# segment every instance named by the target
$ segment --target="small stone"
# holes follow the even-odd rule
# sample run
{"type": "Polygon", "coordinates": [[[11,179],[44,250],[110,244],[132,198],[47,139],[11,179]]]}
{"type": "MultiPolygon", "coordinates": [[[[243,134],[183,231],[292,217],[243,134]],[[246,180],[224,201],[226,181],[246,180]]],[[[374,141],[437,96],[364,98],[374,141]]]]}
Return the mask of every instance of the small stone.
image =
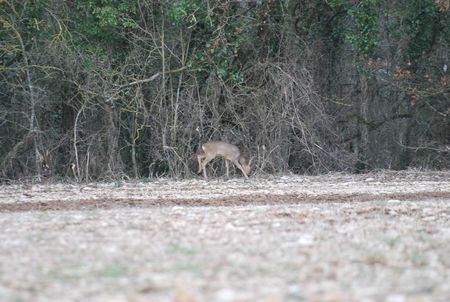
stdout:
{"type": "Polygon", "coordinates": [[[236,292],[232,289],[228,288],[224,288],[216,292],[216,297],[215,301],[221,301],[225,302],[230,301],[234,301],[236,297],[236,292]]]}
{"type": "Polygon", "coordinates": [[[299,285],[293,284],[288,286],[288,295],[293,298],[300,300],[304,299],[301,288],[299,285]]]}
{"type": "Polygon", "coordinates": [[[225,226],[225,230],[234,230],[235,228],[235,226],[231,223],[227,223],[225,226]]]}
{"type": "Polygon", "coordinates": [[[279,228],[281,225],[281,223],[277,222],[275,222],[271,224],[271,228],[279,228]]]}
{"type": "Polygon", "coordinates": [[[433,211],[433,209],[431,208],[424,208],[422,211],[422,212],[424,215],[428,215],[432,213],[433,211]]]}
{"type": "Polygon", "coordinates": [[[314,237],[312,235],[306,234],[300,237],[297,242],[298,244],[304,246],[308,246],[313,245],[314,241],[314,237]]]}
{"type": "Polygon", "coordinates": [[[387,296],[385,301],[388,302],[404,302],[405,300],[405,296],[401,294],[392,294],[387,296]]]}
{"type": "Polygon", "coordinates": [[[392,209],[388,211],[388,214],[394,216],[398,215],[398,212],[394,210],[393,211],[392,209]]]}
{"type": "Polygon", "coordinates": [[[436,216],[428,216],[426,217],[425,217],[421,220],[426,221],[432,221],[436,220],[436,216]]]}
{"type": "Polygon", "coordinates": [[[395,204],[399,204],[400,202],[400,200],[390,199],[392,200],[389,200],[388,199],[387,204],[392,204],[390,205],[395,204]]]}

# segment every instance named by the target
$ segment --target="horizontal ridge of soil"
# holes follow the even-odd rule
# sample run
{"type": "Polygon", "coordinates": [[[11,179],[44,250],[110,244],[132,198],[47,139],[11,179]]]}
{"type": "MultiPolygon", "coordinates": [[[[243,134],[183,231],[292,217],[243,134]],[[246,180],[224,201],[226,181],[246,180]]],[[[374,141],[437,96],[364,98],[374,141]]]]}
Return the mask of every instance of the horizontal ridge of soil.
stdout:
{"type": "Polygon", "coordinates": [[[267,194],[232,196],[209,199],[139,199],[113,198],[63,201],[23,202],[0,204],[0,213],[14,212],[45,211],[93,210],[98,209],[169,207],[172,206],[233,206],[256,205],[273,205],[292,204],[315,203],[363,202],[395,199],[396,200],[407,200],[414,201],[426,199],[445,199],[450,198],[450,192],[422,192],[418,193],[400,193],[378,194],[361,193],[345,194],[327,194],[321,195],[293,194],[279,195],[267,194]]]}

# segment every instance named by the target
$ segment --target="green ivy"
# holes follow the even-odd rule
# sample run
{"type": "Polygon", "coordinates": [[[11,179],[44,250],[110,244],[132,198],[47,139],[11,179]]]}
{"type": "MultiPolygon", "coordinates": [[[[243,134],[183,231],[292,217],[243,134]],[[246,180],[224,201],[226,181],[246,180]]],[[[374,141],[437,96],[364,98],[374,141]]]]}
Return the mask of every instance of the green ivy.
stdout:
{"type": "Polygon", "coordinates": [[[182,0],[173,4],[169,12],[169,15],[173,25],[177,26],[181,26],[185,25],[189,26],[192,25],[198,21],[196,15],[198,15],[199,7],[195,0],[182,0]]]}
{"type": "Polygon", "coordinates": [[[76,8],[78,12],[77,24],[80,31],[93,38],[106,42],[121,42],[125,37],[128,29],[135,27],[134,17],[135,18],[137,6],[136,1],[118,0],[76,0],[76,8]]]}
{"type": "Polygon", "coordinates": [[[362,0],[356,5],[349,9],[347,12],[353,22],[353,29],[345,35],[346,41],[353,46],[353,47],[357,52],[367,56],[372,56],[376,48],[379,44],[378,36],[379,32],[379,18],[380,14],[379,9],[382,0],[362,0]]]}
{"type": "Polygon", "coordinates": [[[192,46],[194,52],[191,56],[188,66],[193,69],[213,75],[222,80],[240,83],[244,82],[244,77],[234,62],[245,36],[240,33],[240,29],[244,26],[244,22],[241,17],[237,15],[233,15],[233,12],[227,12],[228,21],[225,25],[221,18],[225,17],[224,12],[207,11],[204,1],[200,0],[181,0],[174,3],[171,7],[169,14],[172,25],[179,28],[188,30],[192,32],[192,46]]]}
{"type": "Polygon", "coordinates": [[[408,45],[407,58],[413,65],[417,62],[423,59],[425,55],[431,51],[438,35],[442,34],[445,28],[448,36],[448,24],[441,24],[441,19],[443,20],[449,17],[444,15],[449,13],[447,12],[440,12],[433,0],[410,0],[409,5],[409,12],[406,20],[407,28],[407,32],[410,41],[408,45]]]}
{"type": "Polygon", "coordinates": [[[363,0],[359,1],[341,0],[330,0],[328,3],[330,10],[334,12],[336,16],[344,16],[347,26],[333,27],[333,36],[338,37],[344,36],[346,42],[350,44],[358,53],[364,56],[373,56],[379,44],[380,18],[384,16],[387,32],[395,38],[404,39],[409,41],[405,56],[406,60],[412,63],[423,60],[425,55],[430,52],[438,36],[442,34],[448,36],[448,12],[444,11],[440,11],[438,6],[434,0],[411,0],[404,3],[399,3],[393,6],[396,9],[389,11],[380,11],[380,7],[382,7],[386,0],[363,0]]]}

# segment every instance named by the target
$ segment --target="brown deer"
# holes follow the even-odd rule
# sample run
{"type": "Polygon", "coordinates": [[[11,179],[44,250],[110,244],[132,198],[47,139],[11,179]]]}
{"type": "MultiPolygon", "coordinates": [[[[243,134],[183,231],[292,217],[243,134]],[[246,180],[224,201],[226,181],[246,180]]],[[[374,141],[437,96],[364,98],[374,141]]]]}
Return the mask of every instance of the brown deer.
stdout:
{"type": "Polygon", "coordinates": [[[206,181],[208,178],[206,172],[206,165],[212,160],[216,157],[221,157],[225,160],[227,179],[229,176],[229,162],[233,162],[242,172],[244,176],[248,179],[251,169],[251,160],[249,161],[244,157],[242,156],[240,151],[238,147],[234,145],[225,142],[219,141],[214,141],[203,144],[197,153],[197,158],[199,166],[198,171],[199,174],[203,169],[203,175],[206,181]]]}

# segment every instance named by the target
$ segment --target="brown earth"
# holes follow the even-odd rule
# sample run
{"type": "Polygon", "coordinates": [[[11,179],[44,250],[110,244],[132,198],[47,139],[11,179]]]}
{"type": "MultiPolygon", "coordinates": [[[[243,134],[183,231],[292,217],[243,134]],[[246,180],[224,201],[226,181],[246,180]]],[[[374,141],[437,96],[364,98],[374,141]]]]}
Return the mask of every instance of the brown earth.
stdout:
{"type": "Polygon", "coordinates": [[[305,195],[295,195],[291,194],[281,195],[259,194],[261,195],[248,195],[209,199],[138,199],[129,200],[124,198],[120,198],[76,200],[65,201],[65,200],[33,202],[20,202],[4,204],[0,204],[0,213],[5,212],[49,211],[77,211],[103,209],[103,210],[123,208],[145,208],[160,207],[183,206],[193,207],[212,206],[238,206],[261,205],[291,205],[309,203],[334,203],[380,201],[384,201],[393,199],[401,201],[415,201],[427,199],[450,199],[450,192],[422,192],[418,193],[404,193],[380,194],[376,195],[365,193],[341,194],[327,194],[315,196],[305,195]]]}

